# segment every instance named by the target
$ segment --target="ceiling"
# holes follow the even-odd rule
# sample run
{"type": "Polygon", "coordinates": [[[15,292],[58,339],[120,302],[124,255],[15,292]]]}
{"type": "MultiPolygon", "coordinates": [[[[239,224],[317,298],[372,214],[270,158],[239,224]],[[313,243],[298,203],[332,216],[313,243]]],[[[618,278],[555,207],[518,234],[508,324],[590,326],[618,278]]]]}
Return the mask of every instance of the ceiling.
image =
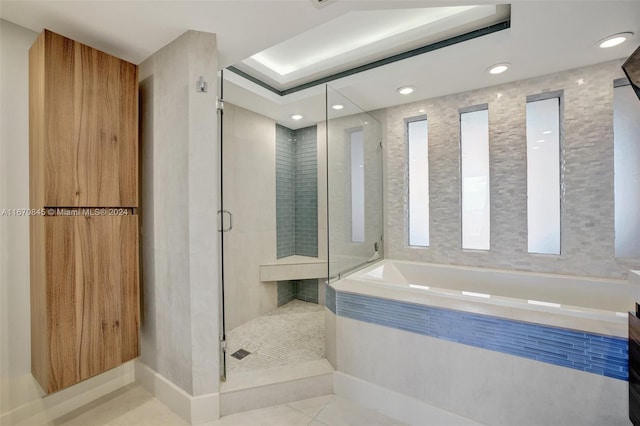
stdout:
{"type": "Polygon", "coordinates": [[[455,36],[509,20],[509,6],[481,5],[462,6],[451,6],[358,11],[352,11],[306,31],[258,53],[236,64],[237,68],[281,91],[330,75],[455,36]]]}
{"type": "MultiPolygon", "coordinates": [[[[317,74],[321,70],[334,70],[349,61],[332,62],[325,57],[314,62],[285,48],[278,51],[278,44],[299,40],[306,32],[321,38],[323,32],[363,25],[356,22],[376,21],[391,16],[401,19],[412,15],[408,10],[445,6],[492,5],[488,1],[428,0],[330,0],[319,6],[315,0],[304,0],[100,1],[18,1],[0,0],[0,17],[38,32],[44,27],[138,64],[188,29],[217,33],[219,67],[243,66],[242,61],[272,47],[283,61],[298,61],[298,70],[288,73],[295,77],[288,81],[277,80],[283,76],[271,75],[271,82],[286,87],[317,74]]],[[[333,81],[329,84],[367,111],[403,103],[500,84],[625,57],[640,44],[640,1],[535,1],[511,0],[511,28],[333,81]],[[609,50],[595,47],[597,41],[609,35],[630,30],[635,35],[631,41],[609,50]],[[487,67],[498,62],[510,62],[513,66],[506,72],[497,76],[486,73],[487,67]],[[412,85],[417,89],[410,96],[401,96],[395,91],[401,85],[412,85]]],[[[304,127],[324,119],[324,86],[318,86],[284,96],[277,95],[229,71],[225,71],[225,99],[270,117],[291,128],[304,127]],[[289,116],[294,113],[303,114],[303,120],[293,121],[289,116]]],[[[422,39],[418,37],[379,49],[388,53],[405,48],[409,42],[429,39],[428,34],[422,39]]],[[[340,112],[347,115],[352,107],[346,107],[340,112]]],[[[314,49],[318,51],[325,43],[316,43],[314,49]]],[[[302,45],[291,44],[298,53],[302,45]]],[[[352,38],[358,28],[350,28],[352,38]]],[[[386,38],[401,37],[401,32],[386,38]]]]}

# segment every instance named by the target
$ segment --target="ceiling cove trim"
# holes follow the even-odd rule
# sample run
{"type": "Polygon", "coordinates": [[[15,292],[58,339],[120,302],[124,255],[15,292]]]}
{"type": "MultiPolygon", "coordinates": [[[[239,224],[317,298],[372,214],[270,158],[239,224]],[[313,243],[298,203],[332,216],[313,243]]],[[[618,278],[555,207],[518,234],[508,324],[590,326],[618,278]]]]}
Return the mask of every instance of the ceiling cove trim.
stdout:
{"type": "Polygon", "coordinates": [[[450,46],[507,29],[511,27],[510,19],[502,22],[479,29],[420,47],[385,58],[378,60],[350,69],[305,83],[285,90],[279,90],[257,78],[233,66],[225,68],[244,78],[280,96],[284,96],[319,85],[379,67],[450,46]]]}

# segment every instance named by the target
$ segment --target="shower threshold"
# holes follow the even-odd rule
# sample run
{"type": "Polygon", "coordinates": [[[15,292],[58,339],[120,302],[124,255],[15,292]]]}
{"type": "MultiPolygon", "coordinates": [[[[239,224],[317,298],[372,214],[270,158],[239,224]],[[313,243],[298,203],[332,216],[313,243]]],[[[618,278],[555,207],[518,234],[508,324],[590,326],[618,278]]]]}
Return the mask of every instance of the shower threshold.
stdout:
{"type": "Polygon", "coordinates": [[[220,412],[222,416],[272,405],[275,405],[332,393],[334,368],[325,357],[325,329],[324,306],[298,300],[294,300],[269,313],[239,326],[228,333],[228,353],[234,353],[241,349],[251,353],[239,360],[231,356],[227,357],[227,380],[221,383],[220,392],[220,412]]]}

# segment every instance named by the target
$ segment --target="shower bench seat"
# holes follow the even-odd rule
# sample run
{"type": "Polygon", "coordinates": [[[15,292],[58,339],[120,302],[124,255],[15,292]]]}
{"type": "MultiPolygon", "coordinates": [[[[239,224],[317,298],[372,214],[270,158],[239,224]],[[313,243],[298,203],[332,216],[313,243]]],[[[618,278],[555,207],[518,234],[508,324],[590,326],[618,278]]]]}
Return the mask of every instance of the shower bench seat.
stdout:
{"type": "Polygon", "coordinates": [[[327,278],[327,261],[319,258],[299,255],[294,255],[278,259],[268,263],[261,264],[259,269],[260,281],[265,282],[321,278],[327,278]]]}

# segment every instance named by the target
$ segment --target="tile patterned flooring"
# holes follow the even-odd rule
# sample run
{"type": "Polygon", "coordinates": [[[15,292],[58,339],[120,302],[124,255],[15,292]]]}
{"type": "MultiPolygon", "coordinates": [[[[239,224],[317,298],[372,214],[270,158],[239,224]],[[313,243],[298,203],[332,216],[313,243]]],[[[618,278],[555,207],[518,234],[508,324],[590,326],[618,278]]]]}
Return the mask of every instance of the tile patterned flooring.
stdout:
{"type": "Polygon", "coordinates": [[[243,372],[294,364],[325,358],[325,335],[324,306],[299,300],[293,300],[269,313],[240,325],[227,333],[227,375],[243,372]],[[251,353],[241,360],[229,356],[240,349],[245,349],[251,353]]]}
{"type": "MultiPolygon", "coordinates": [[[[377,412],[364,408],[336,395],[326,395],[294,402],[230,415],[213,422],[204,424],[207,426],[348,426],[389,426],[403,424],[377,412]]],[[[53,422],[49,426],[185,426],[189,424],[179,417],[139,385],[133,384],[108,395],[53,422]]]]}

